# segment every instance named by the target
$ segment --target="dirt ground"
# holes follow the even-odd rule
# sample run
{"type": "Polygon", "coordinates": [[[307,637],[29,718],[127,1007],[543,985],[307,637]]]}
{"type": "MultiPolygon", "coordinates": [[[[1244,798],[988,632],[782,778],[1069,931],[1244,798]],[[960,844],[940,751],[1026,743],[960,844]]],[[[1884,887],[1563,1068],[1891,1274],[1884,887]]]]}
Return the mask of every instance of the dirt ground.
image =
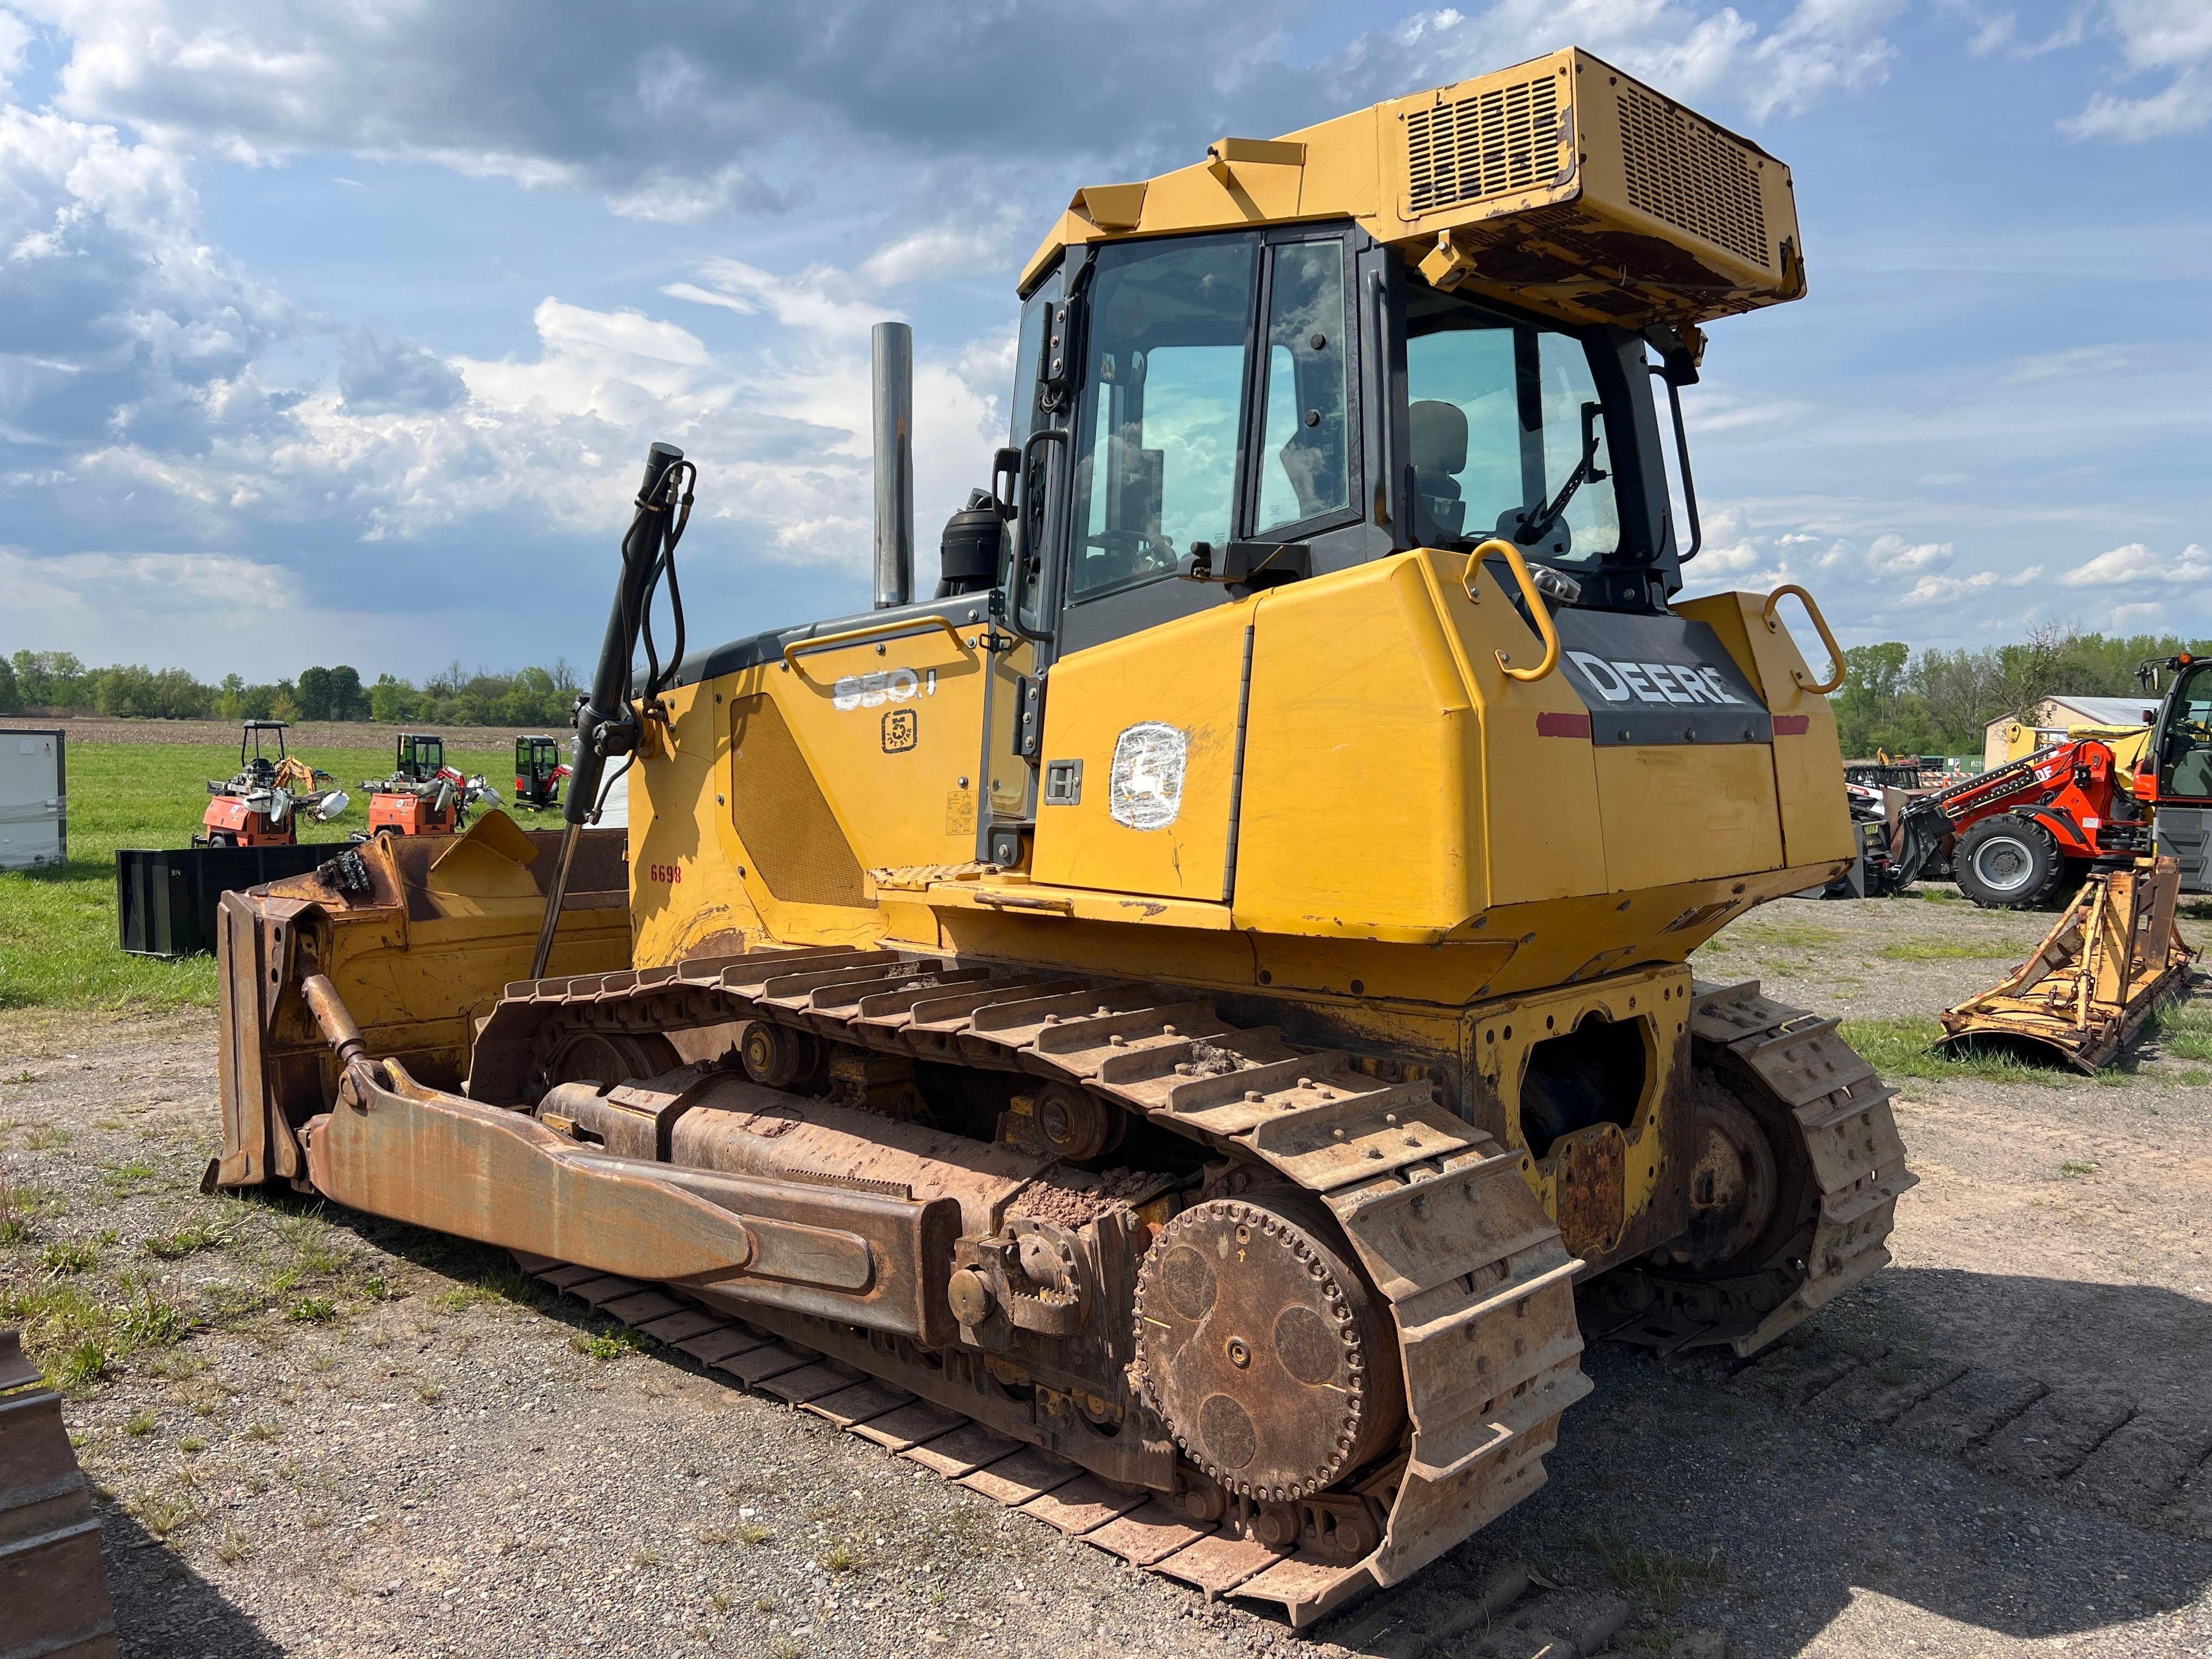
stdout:
{"type": "MultiPolygon", "coordinates": [[[[178,744],[237,744],[240,727],[236,721],[111,718],[94,715],[26,715],[0,717],[0,724],[24,728],[63,731],[71,744],[109,743],[178,744]]],[[[473,748],[497,748],[510,745],[517,736],[536,733],[560,736],[560,728],[380,725],[369,722],[301,721],[289,726],[285,736],[292,748],[334,748],[388,751],[401,731],[437,734],[453,745],[473,748]]]]}
{"type": "MultiPolygon", "coordinates": [[[[288,1198],[202,1199],[195,1182],[216,1138],[212,1016],[91,1024],[84,1016],[9,1016],[0,1027],[0,1158],[19,1222],[0,1255],[0,1285],[63,1330],[99,1326],[69,1298],[121,1310],[75,1378],[67,1413],[100,1502],[125,1650],[133,1656],[414,1655],[1088,1656],[2183,1656],[2212,1650],[2212,1077],[2153,1045],[2110,1081],[1906,1076],[1897,1113],[1920,1185],[1899,1204],[1895,1263],[1749,1364],[1593,1348],[1594,1395],[1568,1413],[1547,1487],[1418,1577],[1306,1636],[1121,1568],[1110,1559],[547,1293],[493,1253],[288,1198]]],[[[1784,999],[1879,1024],[1926,1017],[2021,957],[2049,920],[1895,901],[1771,905],[1699,957],[1707,980],[1759,977],[1784,999]]]]}

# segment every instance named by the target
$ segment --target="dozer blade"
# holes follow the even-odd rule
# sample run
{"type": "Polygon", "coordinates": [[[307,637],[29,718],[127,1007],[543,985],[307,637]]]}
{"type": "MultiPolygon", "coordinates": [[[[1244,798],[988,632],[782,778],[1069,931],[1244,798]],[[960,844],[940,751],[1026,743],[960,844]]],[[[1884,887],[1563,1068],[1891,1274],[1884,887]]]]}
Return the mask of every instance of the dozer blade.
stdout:
{"type": "Polygon", "coordinates": [[[2181,938],[2173,921],[2180,880],[2177,860],[2162,857],[2140,860],[2134,868],[2094,874],[2030,958],[2002,983],[1946,1011],[1941,1017],[1946,1033],[1936,1047],[1957,1054],[1994,1047],[2050,1058],[2091,1074],[2115,1060],[2163,1000],[2185,990],[2194,952],[2181,938]]]}
{"type": "Polygon", "coordinates": [[[949,1340],[954,1323],[941,1290],[960,1224],[957,1204],[757,1176],[718,1174],[610,1154],[561,1137],[532,1117],[422,1085],[392,1060],[349,1064],[331,1111],[312,1119],[301,1133],[313,1188],[344,1206],[529,1254],[549,1256],[619,1276],[726,1291],[767,1305],[817,1314],[930,1343],[949,1340]]]}

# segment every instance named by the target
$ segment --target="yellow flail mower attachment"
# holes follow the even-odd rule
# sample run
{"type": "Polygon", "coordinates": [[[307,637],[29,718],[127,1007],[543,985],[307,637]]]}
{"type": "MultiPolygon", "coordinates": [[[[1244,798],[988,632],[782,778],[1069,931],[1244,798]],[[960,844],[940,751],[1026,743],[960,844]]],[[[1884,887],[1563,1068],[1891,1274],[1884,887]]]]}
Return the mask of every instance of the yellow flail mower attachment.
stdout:
{"type": "Polygon", "coordinates": [[[1941,1017],[1947,1035],[1936,1046],[1956,1053],[2003,1048],[2060,1060],[2091,1074],[2116,1059],[2162,1001],[2185,990],[2194,953],[2174,925],[2180,872],[2173,858],[2141,860],[2134,868],[2095,873],[2030,958],[2002,983],[1948,1010],[1941,1017]]]}

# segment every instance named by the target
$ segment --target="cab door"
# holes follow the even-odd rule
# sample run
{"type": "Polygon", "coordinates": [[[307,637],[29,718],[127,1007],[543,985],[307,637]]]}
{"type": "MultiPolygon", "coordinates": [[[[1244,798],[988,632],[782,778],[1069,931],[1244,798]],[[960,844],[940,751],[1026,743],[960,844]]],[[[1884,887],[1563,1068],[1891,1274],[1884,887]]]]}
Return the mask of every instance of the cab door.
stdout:
{"type": "Polygon", "coordinates": [[[2156,852],[2178,860],[2182,891],[2212,892],[2212,662],[2199,662],[2183,668],[2161,709],[2155,752],[2157,792],[2152,820],[2156,852]]]}
{"type": "Polygon", "coordinates": [[[1053,660],[1044,677],[1042,768],[1032,875],[1038,883],[1224,903],[1232,885],[1237,796],[1257,595],[1263,583],[1190,580],[1194,557],[1218,574],[1232,569],[1231,550],[1288,543],[1353,514],[1347,240],[1340,228],[1249,233],[1108,246],[1095,252],[1070,431],[1066,555],[1058,568],[1053,660]]]}

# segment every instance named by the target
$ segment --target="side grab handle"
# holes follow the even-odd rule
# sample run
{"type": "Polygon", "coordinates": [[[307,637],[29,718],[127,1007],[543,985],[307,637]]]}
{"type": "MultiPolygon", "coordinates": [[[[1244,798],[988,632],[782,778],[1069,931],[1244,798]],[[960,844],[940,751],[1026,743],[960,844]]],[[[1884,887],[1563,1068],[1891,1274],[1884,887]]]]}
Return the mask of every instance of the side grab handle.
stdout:
{"type": "Polygon", "coordinates": [[[1777,615],[1779,604],[1785,596],[1795,595],[1802,603],[1815,630],[1831,657],[1831,674],[1826,680],[1817,682],[1802,667],[1793,670],[1793,677],[1800,688],[1824,696],[1840,688],[1847,674],[1847,665],[1844,652],[1836,641],[1812,595],[1802,586],[1795,583],[1780,586],[1767,597],[1762,616],[1771,632],[1780,633],[1783,627],[1777,615]]]}
{"type": "Polygon", "coordinates": [[[1463,580],[1472,598],[1474,576],[1482,561],[1493,553],[1504,554],[1545,647],[1540,661],[1533,668],[1514,667],[1506,651],[1500,650],[1495,653],[1501,670],[1509,677],[1522,683],[1541,680],[1555,671],[1560,656],[1560,642],[1549,612],[1518,547],[1499,538],[1480,543],[1469,556],[1463,580]]]}

